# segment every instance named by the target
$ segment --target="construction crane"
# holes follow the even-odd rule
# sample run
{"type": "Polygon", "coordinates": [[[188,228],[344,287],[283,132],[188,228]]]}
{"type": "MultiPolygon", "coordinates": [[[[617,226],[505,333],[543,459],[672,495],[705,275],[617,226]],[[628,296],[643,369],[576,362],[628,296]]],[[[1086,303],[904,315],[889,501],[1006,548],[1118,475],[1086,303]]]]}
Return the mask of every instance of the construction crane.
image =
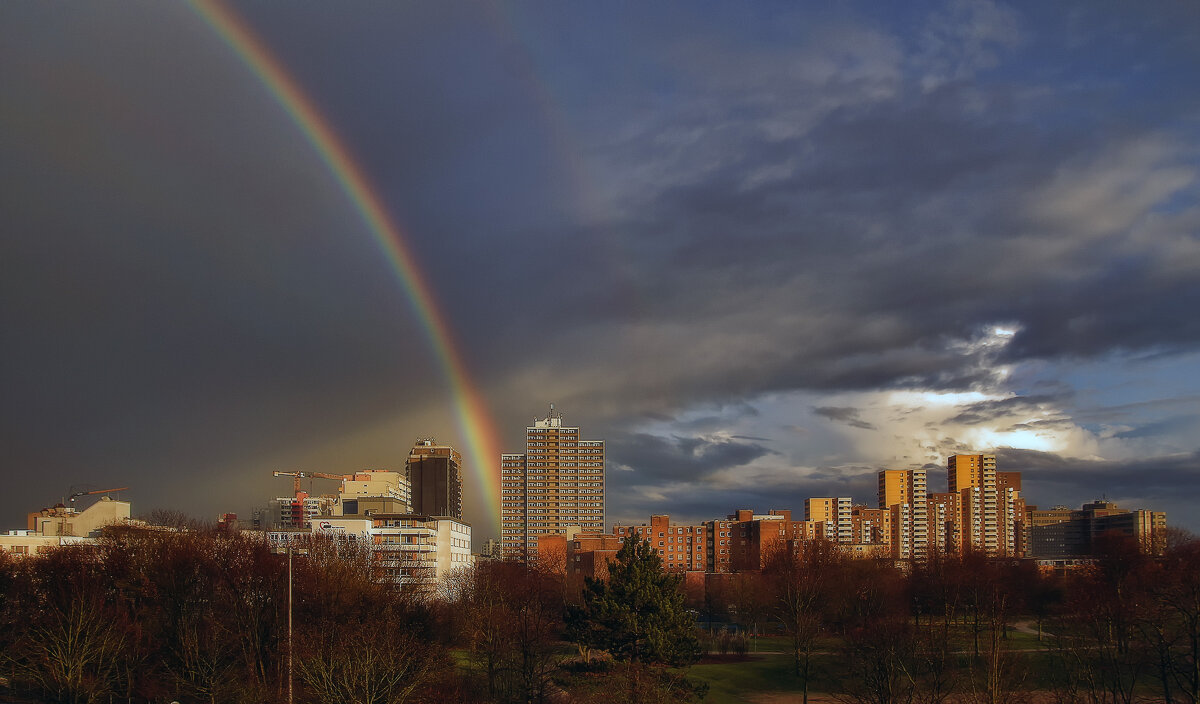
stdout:
{"type": "Polygon", "coordinates": [[[298,496],[302,490],[301,481],[304,478],[315,478],[339,480],[345,480],[348,475],[313,472],[295,472],[273,471],[273,477],[290,476],[294,478],[293,486],[295,494],[298,496]]]}
{"type": "Polygon", "coordinates": [[[75,502],[77,497],[113,493],[123,491],[127,491],[130,487],[123,487],[119,488],[101,490],[72,492],[68,498],[71,503],[75,502]]]}

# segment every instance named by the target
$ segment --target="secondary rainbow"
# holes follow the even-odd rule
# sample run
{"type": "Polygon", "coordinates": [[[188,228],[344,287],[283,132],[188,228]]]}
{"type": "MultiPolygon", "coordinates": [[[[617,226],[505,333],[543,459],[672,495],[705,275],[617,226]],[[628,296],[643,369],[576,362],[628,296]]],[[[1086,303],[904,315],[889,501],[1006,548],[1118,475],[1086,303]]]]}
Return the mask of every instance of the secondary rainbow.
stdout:
{"type": "Polygon", "coordinates": [[[190,4],[196,12],[237,55],[281,106],[316,151],[360,216],[390,264],[425,332],[451,390],[458,426],[464,437],[470,466],[478,478],[484,493],[485,507],[494,525],[499,526],[499,444],[483,398],[472,383],[448,325],[405,239],[403,231],[390,217],[379,196],[327,120],[264,44],[234,12],[214,0],[196,0],[190,4]]]}

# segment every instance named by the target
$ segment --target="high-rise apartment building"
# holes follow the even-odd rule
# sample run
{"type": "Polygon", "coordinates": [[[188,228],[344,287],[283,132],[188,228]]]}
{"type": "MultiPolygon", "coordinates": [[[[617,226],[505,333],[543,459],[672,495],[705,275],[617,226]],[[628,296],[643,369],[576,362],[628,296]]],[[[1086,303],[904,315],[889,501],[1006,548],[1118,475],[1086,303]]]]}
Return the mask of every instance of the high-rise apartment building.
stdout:
{"type": "Polygon", "coordinates": [[[823,524],[824,535],[832,542],[846,544],[853,543],[852,501],[850,497],[831,498],[827,497],[805,499],[805,520],[823,524]]]}
{"type": "Polygon", "coordinates": [[[578,427],[563,426],[561,415],[551,405],[548,416],[527,427],[527,452],[501,455],[501,538],[503,555],[508,558],[528,559],[536,555],[538,536],[565,532],[573,525],[590,532],[604,532],[604,442],[599,440],[582,440],[578,427]]]}
{"type": "Polygon", "coordinates": [[[1023,557],[1027,550],[1028,533],[1025,516],[1026,512],[1024,500],[1021,496],[1021,472],[997,472],[997,501],[998,553],[1006,556],[1023,557]]]}
{"type": "Polygon", "coordinates": [[[962,545],[962,513],[960,507],[960,494],[952,492],[928,494],[928,535],[930,551],[945,555],[961,553],[962,545]]]}
{"type": "Polygon", "coordinates": [[[1001,554],[1002,550],[999,515],[997,478],[995,456],[982,454],[957,454],[948,457],[948,491],[960,494],[960,504],[962,536],[961,540],[963,549],[981,551],[991,555],[1001,554]]]}
{"type": "Polygon", "coordinates": [[[735,538],[733,536],[735,524],[731,518],[727,520],[711,520],[704,523],[706,531],[706,571],[716,573],[726,573],[731,571],[735,538]]]}
{"type": "Polygon", "coordinates": [[[897,559],[924,559],[928,553],[928,527],[927,474],[925,469],[883,470],[879,472],[878,498],[880,509],[891,509],[892,556],[897,559]]]}
{"type": "Polygon", "coordinates": [[[857,505],[852,507],[851,515],[854,544],[878,546],[890,553],[892,535],[891,518],[891,511],[883,508],[870,508],[866,506],[857,505]]]}
{"type": "Polygon", "coordinates": [[[446,516],[462,520],[462,482],[460,453],[448,445],[438,445],[431,437],[417,440],[407,459],[406,472],[412,512],[430,516],[446,516]]]}

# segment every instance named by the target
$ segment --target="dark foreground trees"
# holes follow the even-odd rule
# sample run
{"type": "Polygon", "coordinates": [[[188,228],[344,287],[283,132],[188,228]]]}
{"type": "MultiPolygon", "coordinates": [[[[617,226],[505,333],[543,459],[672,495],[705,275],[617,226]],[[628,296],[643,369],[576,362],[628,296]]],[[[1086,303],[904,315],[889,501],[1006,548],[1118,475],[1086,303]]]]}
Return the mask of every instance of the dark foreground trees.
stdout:
{"type": "MultiPolygon", "coordinates": [[[[96,545],[63,547],[18,561],[0,557],[0,677],[23,700],[79,704],[95,702],[281,702],[287,693],[287,558],[271,553],[262,539],[214,532],[188,533],[128,530],[109,534],[96,545]]],[[[318,558],[297,561],[295,580],[295,701],[388,704],[410,700],[452,669],[442,647],[432,638],[428,610],[371,579],[368,562],[318,558]]]]}
{"type": "Polygon", "coordinates": [[[563,581],[561,576],[539,566],[513,562],[486,562],[457,576],[455,586],[459,643],[467,648],[473,662],[484,673],[487,698],[497,701],[543,702],[551,692],[551,678],[560,662],[559,647],[562,642],[563,581]]]}
{"type": "Polygon", "coordinates": [[[782,543],[767,559],[763,572],[765,586],[774,599],[770,601],[770,612],[781,625],[791,642],[794,673],[801,683],[803,701],[807,704],[812,671],[813,656],[820,636],[828,630],[833,616],[832,605],[845,559],[833,543],[823,540],[814,540],[801,543],[782,543]]]}
{"type": "MultiPolygon", "coordinates": [[[[1061,577],[1042,574],[1032,565],[968,555],[929,561],[906,572],[886,562],[844,559],[835,546],[814,542],[771,558],[763,572],[737,574],[725,596],[743,622],[764,624],[800,676],[785,687],[803,692],[814,682],[848,702],[1017,702],[1031,689],[1043,689],[1064,702],[1106,703],[1152,701],[1196,703],[1200,698],[1200,543],[1175,540],[1161,558],[1143,555],[1136,545],[1105,538],[1096,564],[1061,577]],[[1018,642],[1013,626],[1044,622],[1044,644],[1032,627],[1018,642]]],[[[695,618],[685,610],[678,575],[667,574],[646,542],[628,541],[604,580],[588,581],[582,595],[572,594],[562,573],[542,566],[500,562],[482,563],[429,599],[376,582],[372,551],[343,541],[314,541],[294,563],[294,695],[300,703],[431,704],[436,702],[693,701],[701,694],[674,665],[689,665],[699,656],[695,618]],[[574,658],[571,643],[600,658],[574,658]]],[[[123,531],[110,534],[96,546],[63,548],[19,560],[0,552],[0,699],[32,702],[279,703],[288,693],[287,561],[258,538],[212,532],[123,531]]]]}
{"type": "Polygon", "coordinates": [[[627,702],[686,701],[698,693],[682,676],[645,666],[685,666],[696,662],[701,653],[695,619],[684,607],[685,596],[680,587],[680,575],[663,572],[661,560],[648,541],[629,538],[608,567],[608,580],[586,580],[582,604],[567,611],[567,625],[572,637],[585,646],[606,651],[618,660],[627,663],[628,685],[627,702]]]}
{"type": "Polygon", "coordinates": [[[588,580],[585,584],[582,607],[571,611],[569,616],[574,634],[592,647],[606,650],[618,659],[634,663],[668,664],[676,666],[692,664],[699,658],[700,650],[694,617],[685,610],[679,575],[664,572],[659,557],[647,541],[629,539],[609,566],[609,578],[605,580],[588,580]]]}

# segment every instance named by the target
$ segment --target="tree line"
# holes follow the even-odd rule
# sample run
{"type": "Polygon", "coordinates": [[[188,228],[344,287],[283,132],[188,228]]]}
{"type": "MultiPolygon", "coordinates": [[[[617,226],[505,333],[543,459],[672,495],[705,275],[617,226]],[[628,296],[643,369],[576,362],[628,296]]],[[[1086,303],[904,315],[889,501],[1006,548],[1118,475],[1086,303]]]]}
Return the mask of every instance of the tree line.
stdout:
{"type": "Polygon", "coordinates": [[[766,638],[772,649],[787,651],[792,687],[806,700],[810,689],[835,693],[846,701],[878,704],[1019,701],[1035,688],[1061,703],[1128,704],[1138,701],[1200,702],[1200,542],[1176,539],[1161,557],[1146,556],[1133,542],[1103,537],[1095,564],[1063,574],[1043,573],[1028,561],[991,560],[977,554],[936,558],[905,570],[885,561],[849,559],[834,545],[816,540],[772,553],[761,571],[709,576],[705,588],[686,588],[681,575],[666,572],[648,541],[628,540],[603,579],[575,581],[547,563],[484,562],[455,574],[434,591],[380,582],[371,548],[334,539],[309,541],[291,564],[258,536],[207,530],[179,531],[113,530],[91,546],[67,546],[19,560],[0,552],[0,689],[9,700],[35,702],[287,702],[393,704],[408,702],[672,702],[703,700],[707,688],[687,670],[709,651],[753,650],[745,638],[766,638]]]}
{"type": "Polygon", "coordinates": [[[940,556],[900,569],[885,561],[847,559],[833,544],[812,541],[798,550],[779,550],[769,557],[762,571],[730,575],[718,589],[707,590],[705,613],[724,615],[754,633],[766,623],[786,636],[797,686],[806,702],[810,682],[819,681],[845,701],[865,704],[971,702],[991,704],[1028,701],[1033,689],[1061,704],[1131,704],[1136,701],[1200,702],[1200,542],[1179,533],[1161,556],[1148,556],[1135,540],[1116,534],[1097,537],[1093,562],[1060,572],[1042,570],[1034,561],[989,558],[980,553],[940,556]],[[1018,644],[1017,628],[1027,635],[1018,644]]]}

